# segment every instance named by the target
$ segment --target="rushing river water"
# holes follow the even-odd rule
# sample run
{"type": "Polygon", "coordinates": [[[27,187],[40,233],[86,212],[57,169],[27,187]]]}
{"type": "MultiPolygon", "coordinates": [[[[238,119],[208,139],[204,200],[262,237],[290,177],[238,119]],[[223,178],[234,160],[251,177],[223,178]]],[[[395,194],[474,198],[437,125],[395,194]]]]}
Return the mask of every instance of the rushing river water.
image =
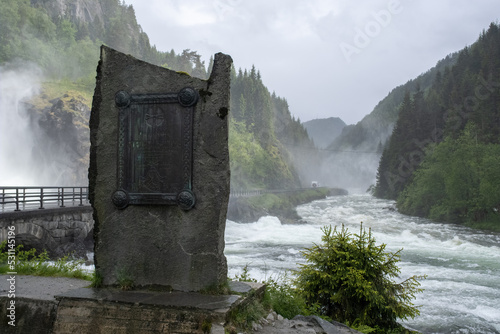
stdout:
{"type": "Polygon", "coordinates": [[[389,209],[395,203],[377,199],[367,195],[348,195],[350,196],[331,197],[297,207],[298,214],[308,223],[297,225],[282,225],[276,217],[264,217],[250,225],[229,221],[226,227],[226,252],[230,277],[240,274],[244,266],[248,266],[250,275],[259,280],[278,276],[297,267],[297,263],[303,262],[300,251],[314,243],[320,243],[322,234],[321,228],[326,225],[339,226],[343,223],[352,233],[358,233],[362,221],[364,227],[371,228],[377,244],[386,243],[388,251],[394,252],[403,248],[400,265],[401,271],[401,280],[413,275],[427,275],[427,279],[421,281],[424,292],[416,295],[415,305],[421,305],[421,315],[402,323],[408,327],[426,333],[500,333],[500,234],[482,232],[454,225],[440,224],[424,219],[406,216],[389,209]]]}

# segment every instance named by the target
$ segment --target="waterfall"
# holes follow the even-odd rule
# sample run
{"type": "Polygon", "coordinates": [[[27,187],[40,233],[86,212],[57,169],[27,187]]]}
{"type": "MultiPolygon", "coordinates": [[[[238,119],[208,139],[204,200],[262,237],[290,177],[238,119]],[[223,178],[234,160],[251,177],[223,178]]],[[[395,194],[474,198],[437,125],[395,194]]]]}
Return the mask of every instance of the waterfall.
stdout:
{"type": "Polygon", "coordinates": [[[5,67],[0,67],[0,185],[4,186],[15,185],[38,185],[39,180],[36,173],[36,169],[32,162],[32,156],[35,145],[34,141],[33,130],[30,125],[30,118],[27,114],[25,101],[37,94],[39,90],[39,84],[41,75],[39,70],[31,66],[26,66],[22,69],[13,69],[5,67]]]}

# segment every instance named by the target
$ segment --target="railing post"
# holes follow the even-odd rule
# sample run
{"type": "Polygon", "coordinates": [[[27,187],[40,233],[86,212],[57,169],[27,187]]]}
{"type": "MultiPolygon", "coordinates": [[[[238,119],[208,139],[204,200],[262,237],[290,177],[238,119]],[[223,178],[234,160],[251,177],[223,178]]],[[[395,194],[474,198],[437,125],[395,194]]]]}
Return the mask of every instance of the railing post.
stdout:
{"type": "Polygon", "coordinates": [[[80,187],[80,202],[79,206],[83,206],[83,187],[80,187]]]}
{"type": "Polygon", "coordinates": [[[16,207],[15,211],[20,211],[19,206],[19,188],[16,188],[16,207]]]}
{"type": "Polygon", "coordinates": [[[64,187],[61,187],[61,203],[60,207],[65,207],[64,202],[64,187]]]}
{"type": "Polygon", "coordinates": [[[40,189],[40,205],[39,209],[44,209],[43,203],[44,197],[44,190],[43,192],[44,188],[42,186],[40,189]]]}

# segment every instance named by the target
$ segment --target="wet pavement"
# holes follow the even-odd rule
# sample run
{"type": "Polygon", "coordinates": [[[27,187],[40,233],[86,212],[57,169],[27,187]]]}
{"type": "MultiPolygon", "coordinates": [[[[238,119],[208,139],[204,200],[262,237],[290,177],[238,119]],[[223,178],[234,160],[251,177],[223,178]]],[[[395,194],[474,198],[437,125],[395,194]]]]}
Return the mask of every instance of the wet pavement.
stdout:
{"type": "Polygon", "coordinates": [[[75,289],[82,288],[90,286],[91,282],[90,281],[73,278],[59,277],[47,277],[23,275],[0,275],[0,297],[7,296],[10,288],[10,282],[6,280],[9,279],[13,276],[15,279],[15,293],[16,297],[21,297],[42,300],[55,300],[55,295],[65,293],[75,289]]]}

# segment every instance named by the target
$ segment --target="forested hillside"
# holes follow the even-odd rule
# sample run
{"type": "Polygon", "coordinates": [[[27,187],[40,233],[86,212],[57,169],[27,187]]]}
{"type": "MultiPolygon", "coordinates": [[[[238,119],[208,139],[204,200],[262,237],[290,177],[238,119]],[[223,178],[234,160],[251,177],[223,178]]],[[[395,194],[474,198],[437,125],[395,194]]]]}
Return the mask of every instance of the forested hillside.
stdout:
{"type": "Polygon", "coordinates": [[[398,118],[400,107],[404,100],[405,92],[409,92],[413,93],[419,90],[425,90],[432,85],[438,72],[442,72],[456,61],[456,54],[451,54],[444,59],[438,62],[435,67],[422,74],[415,79],[410,80],[404,84],[395,88],[375,106],[372,112],[355,125],[344,128],[341,134],[328,148],[331,150],[350,150],[369,151],[376,152],[380,147],[385,145],[392,132],[394,126],[398,118]]]}
{"type": "MultiPolygon", "coordinates": [[[[205,64],[195,50],[187,50],[177,53],[173,50],[166,52],[157,50],[136,20],[134,9],[118,0],[1,0],[0,5],[0,65],[2,69],[21,70],[31,68],[28,64],[35,64],[43,73],[43,81],[40,94],[30,101],[24,100],[37,145],[32,152],[40,152],[39,157],[52,157],[51,161],[69,160],[61,162],[61,166],[68,167],[77,174],[50,182],[85,183],[88,160],[88,117],[99,54],[99,46],[103,44],[151,63],[202,78],[207,78],[211,64],[205,64]],[[65,142],[75,143],[69,147],[65,142]],[[47,147],[52,151],[45,154],[47,147]]],[[[287,188],[300,186],[299,174],[308,169],[298,163],[294,166],[294,157],[287,145],[291,144],[315,150],[302,125],[291,116],[286,100],[270,93],[263,83],[260,74],[254,67],[249,72],[240,70],[233,73],[230,121],[230,147],[233,188],[287,188]]],[[[42,159],[35,162],[43,168],[42,159]]],[[[60,167],[51,165],[52,170],[60,167]]]]}
{"type": "Polygon", "coordinates": [[[301,187],[298,172],[304,170],[300,164],[306,153],[290,154],[294,146],[300,146],[316,152],[313,142],[309,138],[302,124],[292,116],[285,99],[270,93],[263,83],[259,72],[253,66],[250,72],[240,70],[232,77],[231,92],[230,148],[232,180],[232,187],[245,189],[255,187],[276,189],[301,187]]]}
{"type": "Polygon", "coordinates": [[[406,91],[401,105],[398,110],[399,116],[390,140],[383,153],[378,170],[375,196],[397,200],[397,205],[400,212],[446,221],[489,227],[500,226],[500,26],[492,23],[487,31],[482,32],[476,43],[459,51],[455,65],[436,73],[433,83],[426,89],[420,88],[414,92],[406,91]]]}

